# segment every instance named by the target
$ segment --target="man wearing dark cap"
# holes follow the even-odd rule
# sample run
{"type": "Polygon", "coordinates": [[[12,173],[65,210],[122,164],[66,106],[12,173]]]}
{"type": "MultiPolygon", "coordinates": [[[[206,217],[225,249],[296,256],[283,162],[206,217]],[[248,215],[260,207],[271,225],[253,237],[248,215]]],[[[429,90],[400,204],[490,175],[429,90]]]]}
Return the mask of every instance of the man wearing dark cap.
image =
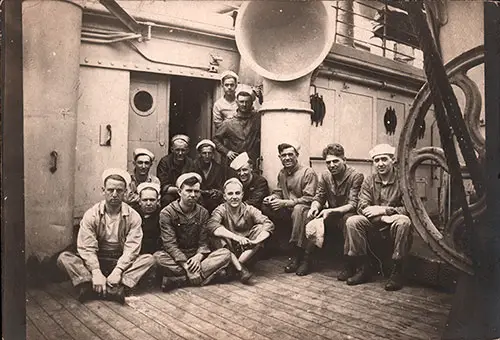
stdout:
{"type": "Polygon", "coordinates": [[[239,154],[231,163],[230,166],[237,174],[239,179],[243,185],[243,202],[251,205],[260,210],[262,209],[262,203],[265,197],[269,195],[269,188],[267,180],[262,176],[254,172],[254,164],[246,152],[239,154]]]}
{"type": "Polygon", "coordinates": [[[143,148],[136,148],[133,153],[133,158],[134,170],[132,174],[130,174],[131,178],[131,182],[129,188],[128,194],[125,202],[137,210],[138,206],[139,199],[139,195],[137,189],[138,185],[145,182],[149,183],[153,183],[160,184],[160,180],[155,176],[150,174],[150,169],[153,164],[155,157],[153,153],[147,149],[143,148]]]}
{"type": "Polygon", "coordinates": [[[198,157],[195,161],[195,171],[202,177],[201,190],[201,197],[202,205],[211,213],[218,205],[222,203],[222,186],[225,180],[223,168],[214,159],[215,145],[210,139],[204,139],[197,144],[196,148],[198,152],[198,157]]]}
{"type": "Polygon", "coordinates": [[[175,185],[177,178],[184,173],[194,171],[194,163],[192,159],[188,157],[189,147],[189,137],[185,135],[174,135],[171,140],[171,153],[163,157],[159,162],[157,168],[157,175],[160,181],[161,187],[161,207],[164,207],[178,198],[178,189],[175,185]]]}
{"type": "Polygon", "coordinates": [[[60,254],[57,261],[59,267],[68,274],[74,286],[79,288],[79,300],[82,302],[96,296],[109,297],[125,304],[125,288],[129,290],[133,289],[141,278],[155,263],[154,255],[146,254],[139,255],[143,236],[140,215],[122,200],[130,183],[130,176],[126,171],[119,169],[108,169],[102,174],[103,192],[105,199],[86,211],[81,221],[77,241],[77,254],[67,251],[60,254]]]}
{"type": "Polygon", "coordinates": [[[289,230],[291,224],[292,228],[289,238],[289,243],[295,247],[293,256],[289,260],[285,268],[285,272],[290,273],[294,272],[300,276],[308,274],[310,267],[311,254],[305,234],[305,226],[307,222],[307,214],[316,191],[317,183],[317,176],[312,168],[301,165],[298,161],[299,149],[298,143],[292,142],[278,144],[279,157],[283,165],[278,175],[278,189],[272,195],[265,197],[263,203],[264,209],[264,213],[270,217],[276,226],[276,235],[280,231],[282,235],[289,230]]]}
{"type": "Polygon", "coordinates": [[[197,286],[207,284],[220,271],[228,266],[231,260],[231,252],[227,249],[221,249],[211,252],[208,246],[208,237],[207,222],[209,218],[208,210],[196,203],[200,196],[202,178],[198,173],[193,172],[183,174],[177,179],[176,184],[180,198],[171,203],[160,212],[160,232],[163,245],[163,249],[154,254],[160,269],[163,273],[162,288],[165,291],[188,284],[197,286]]]}
{"type": "MultiPolygon", "coordinates": [[[[359,198],[359,193],[363,180],[364,176],[353,168],[347,165],[343,146],[336,143],[330,144],[323,150],[322,155],[327,168],[319,177],[318,187],[308,214],[308,218],[313,220],[306,225],[306,237],[311,243],[312,248],[314,244],[319,247],[322,247],[325,229],[330,230],[334,229],[339,230],[345,235],[345,222],[347,218],[355,214],[359,198]],[[324,207],[328,202],[328,208],[324,207]]],[[[339,280],[344,281],[349,277],[353,275],[353,268],[347,264],[345,268],[338,277],[339,280]]],[[[345,257],[347,257],[348,247],[344,235],[344,251],[345,257]]]]}
{"type": "Polygon", "coordinates": [[[253,110],[254,92],[249,86],[240,85],[236,91],[236,99],[238,106],[237,114],[231,119],[225,120],[217,131],[214,137],[214,141],[218,151],[222,153],[226,158],[227,164],[235,159],[241,152],[247,152],[251,160],[256,161],[260,153],[260,126],[261,122],[259,114],[253,110]]]}
{"type": "Polygon", "coordinates": [[[400,290],[403,286],[403,278],[402,271],[403,261],[410,250],[412,238],[411,229],[411,221],[403,203],[402,194],[399,184],[397,171],[394,165],[395,148],[387,144],[378,144],[369,152],[376,170],[376,173],[364,179],[361,189],[357,211],[359,215],[349,217],[346,222],[346,233],[348,252],[348,259],[353,267],[357,269],[356,273],[347,279],[347,285],[356,285],[369,281],[371,276],[367,252],[367,230],[373,230],[379,231],[388,230],[393,242],[393,267],[390,277],[385,286],[385,290],[389,291],[400,290]]]}

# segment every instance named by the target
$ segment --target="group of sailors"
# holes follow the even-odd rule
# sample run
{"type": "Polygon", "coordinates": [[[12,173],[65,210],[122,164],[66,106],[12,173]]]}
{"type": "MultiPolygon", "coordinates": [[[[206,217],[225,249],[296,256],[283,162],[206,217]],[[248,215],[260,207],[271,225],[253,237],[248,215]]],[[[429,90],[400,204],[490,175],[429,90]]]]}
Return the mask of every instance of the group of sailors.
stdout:
{"type": "Polygon", "coordinates": [[[368,233],[388,230],[393,241],[392,272],[385,286],[385,290],[397,290],[403,287],[402,265],[411,245],[411,222],[404,207],[395,166],[395,148],[386,144],[377,145],[369,153],[377,172],[366,178],[347,163],[343,146],[337,143],[327,145],[322,153],[327,169],[321,175],[298,161],[300,145],[292,141],[284,141],[275,147],[283,166],[277,175],[277,189],[270,192],[267,180],[256,171],[255,165],[260,149],[260,118],[254,111],[255,94],[251,88],[237,85],[237,75],[228,71],[221,79],[225,94],[214,106],[214,122],[217,128],[213,140],[205,139],[196,143],[197,159],[193,161],[188,155],[191,145],[189,137],[181,135],[172,136],[169,154],[159,160],[155,177],[150,172],[156,156],[145,148],[136,149],[133,154],[134,171],[130,173],[122,169],[107,169],[102,175],[103,200],[86,211],[81,221],[77,239],[77,252],[65,251],[58,256],[58,266],[67,273],[78,291],[80,302],[98,296],[106,296],[124,303],[126,297],[142,279],[154,272],[164,292],[186,285],[202,286],[214,280],[224,281],[237,279],[246,284],[252,281],[252,268],[262,249],[280,249],[279,244],[286,242],[293,246],[293,254],[283,271],[303,276],[311,271],[311,262],[315,249],[322,247],[325,234],[337,229],[344,239],[344,269],[337,278],[351,285],[369,282],[371,275],[368,252],[368,233]],[[222,155],[221,165],[214,160],[217,152],[222,155]],[[237,108],[233,115],[233,101],[237,108]]]}

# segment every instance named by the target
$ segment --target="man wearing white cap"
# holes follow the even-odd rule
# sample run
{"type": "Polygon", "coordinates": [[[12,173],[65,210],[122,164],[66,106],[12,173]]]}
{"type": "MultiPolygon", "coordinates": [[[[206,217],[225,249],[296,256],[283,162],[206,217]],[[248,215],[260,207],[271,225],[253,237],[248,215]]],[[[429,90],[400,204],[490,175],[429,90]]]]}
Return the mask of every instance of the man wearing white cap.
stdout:
{"type": "Polygon", "coordinates": [[[261,125],[260,115],[254,111],[252,107],[255,96],[253,91],[249,86],[241,85],[236,89],[236,99],[238,107],[236,115],[231,119],[225,120],[217,131],[214,137],[214,141],[218,151],[222,153],[226,158],[227,162],[231,162],[239,154],[243,152],[247,152],[252,160],[256,160],[259,156],[260,152],[260,123],[261,125]]]}
{"type": "Polygon", "coordinates": [[[142,226],[143,236],[141,250],[141,254],[152,254],[161,249],[161,244],[159,224],[160,202],[160,184],[149,182],[143,182],[136,188],[139,196],[138,207],[137,211],[138,211],[142,219],[141,228],[142,226]]]}
{"type": "MultiPolygon", "coordinates": [[[[327,145],[323,150],[322,155],[328,169],[320,174],[318,185],[311,207],[308,213],[308,218],[314,219],[306,225],[306,236],[309,240],[314,242],[318,247],[322,247],[323,237],[325,232],[340,231],[344,242],[344,253],[347,258],[347,242],[345,239],[345,220],[356,213],[357,206],[359,199],[359,194],[364,177],[363,175],[347,164],[343,146],[337,143],[327,145]],[[326,203],[328,203],[328,208],[324,208],[326,203]]],[[[347,263],[345,268],[337,278],[343,282],[354,274],[352,266],[348,266],[349,262],[347,263]]]]}
{"type": "Polygon", "coordinates": [[[236,114],[238,106],[236,102],[235,91],[238,84],[238,76],[234,71],[226,70],[221,75],[221,83],[223,91],[223,97],[219,98],[214,104],[213,109],[213,121],[215,129],[218,130],[222,123],[224,121],[232,117],[236,114]]]}
{"type": "Polygon", "coordinates": [[[292,225],[291,236],[290,234],[289,243],[295,246],[294,253],[285,268],[285,272],[289,273],[294,272],[300,276],[305,275],[309,272],[310,262],[310,247],[305,235],[305,226],[307,222],[307,214],[316,191],[317,183],[317,176],[313,169],[302,165],[298,163],[298,158],[300,146],[295,142],[287,142],[278,145],[279,157],[283,165],[278,175],[278,189],[271,195],[264,198],[263,205],[264,213],[272,219],[277,228],[276,234],[281,231],[281,235],[276,235],[278,240],[284,236],[284,232],[288,233],[289,226],[292,225]]]}
{"type": "Polygon", "coordinates": [[[268,217],[262,214],[260,210],[252,206],[242,202],[243,194],[243,185],[237,178],[231,178],[226,181],[223,186],[225,203],[217,207],[212,214],[208,222],[207,227],[211,234],[221,239],[224,246],[231,250],[232,256],[232,262],[235,268],[240,274],[240,280],[247,284],[252,275],[245,266],[255,255],[260,248],[262,248],[264,241],[270,236],[274,229],[274,225],[268,217]]]}
{"type": "Polygon", "coordinates": [[[160,184],[160,180],[155,176],[150,174],[150,169],[155,159],[155,157],[153,153],[147,149],[143,148],[136,148],[133,153],[133,158],[134,170],[131,175],[131,182],[129,187],[129,191],[127,197],[125,201],[135,209],[138,209],[139,195],[137,189],[138,185],[145,182],[160,184]]]}
{"type": "Polygon", "coordinates": [[[348,244],[348,259],[358,269],[357,273],[347,279],[347,285],[354,285],[368,282],[371,276],[367,255],[367,230],[381,230],[389,229],[394,246],[392,257],[393,261],[393,268],[389,279],[385,286],[386,291],[400,290],[403,285],[402,264],[411,247],[411,222],[408,216],[402,200],[402,193],[399,186],[398,176],[394,164],[395,148],[387,144],[378,144],[369,152],[376,170],[376,173],[366,178],[362,184],[357,211],[359,215],[348,218],[346,224],[346,236],[348,244]]]}
{"type": "Polygon", "coordinates": [[[160,212],[160,232],[163,245],[163,249],[155,253],[155,257],[159,266],[163,273],[162,290],[167,291],[186,284],[197,285],[207,284],[217,273],[228,266],[231,260],[231,252],[227,249],[221,249],[211,252],[208,246],[208,230],[206,225],[209,218],[208,210],[196,203],[200,196],[202,178],[198,173],[193,172],[182,174],[176,182],[180,198],[171,203],[160,212]]]}
{"type": "Polygon", "coordinates": [[[195,170],[202,178],[201,189],[202,205],[211,213],[218,205],[222,203],[222,186],[224,182],[224,171],[220,164],[218,164],[214,159],[215,145],[210,139],[204,139],[197,144],[196,148],[198,152],[198,157],[195,161],[195,170]]]}
{"type": "Polygon", "coordinates": [[[74,286],[79,288],[79,300],[83,302],[93,296],[92,292],[104,297],[108,296],[122,303],[126,302],[124,288],[131,289],[136,285],[141,278],[155,263],[154,257],[149,254],[139,255],[143,235],[141,227],[141,218],[138,213],[123,201],[128,186],[131,180],[130,176],[126,171],[119,169],[108,169],[102,174],[103,194],[105,199],[86,211],[81,221],[77,241],[77,254],[67,251],[60,254],[58,258],[58,266],[67,272],[71,279],[74,286]]]}
{"type": "Polygon", "coordinates": [[[262,209],[263,198],[269,195],[269,188],[267,180],[262,176],[254,172],[254,164],[246,152],[239,154],[230,164],[230,166],[237,174],[239,179],[243,185],[243,202],[251,205],[260,210],[262,209]]]}
{"type": "Polygon", "coordinates": [[[178,198],[178,189],[175,185],[177,179],[181,174],[194,171],[194,161],[188,156],[190,139],[185,135],[180,134],[172,137],[171,139],[170,148],[171,152],[160,160],[157,167],[157,175],[160,181],[161,187],[161,208],[167,205],[178,198]]]}

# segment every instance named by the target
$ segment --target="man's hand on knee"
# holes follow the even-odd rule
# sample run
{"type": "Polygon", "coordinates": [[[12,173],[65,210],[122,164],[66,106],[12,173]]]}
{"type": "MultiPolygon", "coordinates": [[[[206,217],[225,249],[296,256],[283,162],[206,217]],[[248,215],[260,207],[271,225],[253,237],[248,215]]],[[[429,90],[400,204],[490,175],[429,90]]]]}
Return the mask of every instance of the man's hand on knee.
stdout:
{"type": "Polygon", "coordinates": [[[92,283],[93,289],[97,294],[101,295],[106,296],[106,284],[107,282],[106,278],[102,273],[100,269],[96,269],[92,271],[92,283]]]}
{"type": "Polygon", "coordinates": [[[107,284],[112,287],[118,285],[121,281],[122,277],[122,273],[121,269],[115,268],[112,272],[108,277],[107,280],[107,284]]]}

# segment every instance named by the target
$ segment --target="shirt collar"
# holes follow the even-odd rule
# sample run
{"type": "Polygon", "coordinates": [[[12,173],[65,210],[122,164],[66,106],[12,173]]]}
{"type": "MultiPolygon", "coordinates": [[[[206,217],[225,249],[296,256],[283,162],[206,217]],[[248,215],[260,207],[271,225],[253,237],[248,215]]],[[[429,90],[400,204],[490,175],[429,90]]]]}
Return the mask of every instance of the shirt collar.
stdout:
{"type": "Polygon", "coordinates": [[[300,164],[298,162],[294,167],[289,170],[285,168],[283,168],[284,172],[288,175],[292,175],[300,168],[300,164]]]}
{"type": "MultiPolygon", "coordinates": [[[[394,167],[392,174],[388,179],[386,184],[394,184],[396,180],[397,175],[396,170],[394,167]]],[[[374,179],[376,183],[383,183],[383,181],[379,174],[377,172],[374,179]]]]}
{"type": "MultiPolygon", "coordinates": [[[[130,206],[129,206],[125,203],[122,202],[121,211],[121,215],[124,216],[128,216],[130,213],[130,206]]],[[[105,200],[102,200],[99,204],[99,212],[102,217],[105,213],[105,200]]]]}
{"type": "Polygon", "coordinates": [[[351,173],[352,173],[353,169],[346,165],[345,169],[342,175],[338,181],[332,174],[332,177],[337,184],[340,185],[348,178],[351,173]]]}

